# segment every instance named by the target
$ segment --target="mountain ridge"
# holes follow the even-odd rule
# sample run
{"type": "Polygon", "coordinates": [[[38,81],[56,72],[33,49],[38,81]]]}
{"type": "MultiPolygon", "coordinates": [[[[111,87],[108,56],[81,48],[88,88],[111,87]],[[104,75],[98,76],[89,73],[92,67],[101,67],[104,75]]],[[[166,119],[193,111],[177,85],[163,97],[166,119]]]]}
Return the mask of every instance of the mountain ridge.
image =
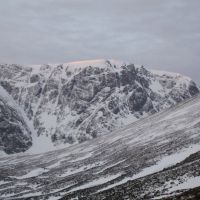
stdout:
{"type": "Polygon", "coordinates": [[[193,81],[189,78],[176,73],[162,72],[148,70],[141,66],[114,60],[104,60],[93,60],[67,63],[56,65],[43,65],[31,66],[9,65],[0,65],[0,85],[12,96],[15,101],[24,111],[29,119],[33,124],[35,131],[34,136],[39,143],[40,138],[46,139],[52,148],[55,145],[68,145],[88,140],[97,137],[103,133],[108,133],[122,127],[127,124],[154,113],[172,106],[199,93],[199,89],[193,81]]]}

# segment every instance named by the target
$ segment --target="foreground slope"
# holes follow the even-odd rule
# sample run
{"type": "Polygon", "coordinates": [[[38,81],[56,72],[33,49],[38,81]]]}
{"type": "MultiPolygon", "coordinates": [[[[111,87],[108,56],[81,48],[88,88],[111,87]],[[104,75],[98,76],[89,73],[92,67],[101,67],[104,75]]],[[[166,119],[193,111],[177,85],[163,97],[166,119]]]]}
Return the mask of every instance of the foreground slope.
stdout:
{"type": "Polygon", "coordinates": [[[174,73],[147,70],[146,68],[123,62],[114,60],[91,60],[54,65],[23,66],[17,65],[0,65],[0,84],[13,98],[16,102],[24,111],[34,126],[38,138],[45,138],[46,143],[61,144],[69,144],[81,142],[118,129],[143,117],[167,108],[195,95],[199,93],[199,89],[190,78],[174,73]]]}
{"type": "Polygon", "coordinates": [[[26,154],[22,154],[5,157],[0,158],[0,199],[8,200],[23,199],[61,199],[65,200],[70,199],[137,199],[172,198],[169,196],[179,195],[175,199],[181,199],[180,195],[190,195],[194,194],[198,195],[200,184],[200,99],[200,95],[190,100],[172,108],[133,123],[120,130],[102,136],[93,140],[66,148],[41,154],[30,155],[26,154]],[[189,189],[194,187],[194,191],[189,189]]]}

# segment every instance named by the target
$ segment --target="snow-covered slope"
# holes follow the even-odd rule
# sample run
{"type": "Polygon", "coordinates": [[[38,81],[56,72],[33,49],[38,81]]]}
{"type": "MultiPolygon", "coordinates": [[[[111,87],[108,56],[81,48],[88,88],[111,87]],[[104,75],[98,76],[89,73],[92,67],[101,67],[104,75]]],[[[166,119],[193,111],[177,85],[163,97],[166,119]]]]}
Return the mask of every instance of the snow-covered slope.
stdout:
{"type": "Polygon", "coordinates": [[[169,107],[183,100],[192,97],[200,91],[190,78],[178,74],[150,71],[141,66],[135,66],[132,64],[114,60],[91,60],[86,61],[74,62],[57,65],[42,65],[30,66],[8,65],[0,65],[0,83],[15,100],[18,105],[24,110],[27,116],[34,125],[34,128],[37,134],[33,136],[37,144],[37,149],[39,149],[39,143],[43,146],[39,139],[48,141],[49,150],[55,144],[69,144],[81,142],[94,138],[104,133],[108,133],[141,118],[169,107]]]}
{"type": "Polygon", "coordinates": [[[14,101],[12,97],[0,86],[0,152],[3,151],[7,153],[13,153],[25,151],[29,148],[32,144],[31,132],[28,125],[26,121],[26,116],[23,111],[19,109],[19,107],[14,101]]]}
{"type": "Polygon", "coordinates": [[[188,197],[197,196],[200,189],[200,181],[199,183],[200,172],[200,95],[190,100],[182,103],[174,107],[128,125],[121,129],[81,144],[76,144],[66,148],[41,154],[22,154],[5,157],[0,158],[0,198],[5,200],[26,199],[38,200],[57,199],[67,200],[71,199],[86,200],[104,200],[116,199],[123,200],[161,199],[174,197],[173,199],[196,199],[188,197]],[[177,198],[173,196],[178,195],[177,198]]]}

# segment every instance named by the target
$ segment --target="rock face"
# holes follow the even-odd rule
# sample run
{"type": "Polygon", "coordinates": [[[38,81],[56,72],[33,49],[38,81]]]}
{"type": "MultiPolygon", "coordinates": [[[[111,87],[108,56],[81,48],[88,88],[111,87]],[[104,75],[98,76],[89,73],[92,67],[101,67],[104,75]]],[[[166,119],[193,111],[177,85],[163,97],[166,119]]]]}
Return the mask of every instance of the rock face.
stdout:
{"type": "Polygon", "coordinates": [[[31,134],[29,129],[22,116],[19,110],[17,109],[13,99],[7,94],[6,93],[2,87],[0,85],[0,150],[2,150],[9,154],[12,153],[16,153],[26,151],[32,144],[31,134]]]}
{"type": "Polygon", "coordinates": [[[0,84],[13,98],[16,102],[25,112],[27,116],[33,123],[38,136],[42,135],[51,138],[53,144],[82,142],[89,139],[95,138],[99,135],[110,132],[119,128],[138,119],[169,107],[183,100],[193,96],[199,92],[199,90],[193,81],[187,77],[172,73],[153,71],[149,71],[143,67],[112,60],[96,60],[94,61],[75,62],[58,65],[25,66],[13,65],[0,65],[0,84]]]}

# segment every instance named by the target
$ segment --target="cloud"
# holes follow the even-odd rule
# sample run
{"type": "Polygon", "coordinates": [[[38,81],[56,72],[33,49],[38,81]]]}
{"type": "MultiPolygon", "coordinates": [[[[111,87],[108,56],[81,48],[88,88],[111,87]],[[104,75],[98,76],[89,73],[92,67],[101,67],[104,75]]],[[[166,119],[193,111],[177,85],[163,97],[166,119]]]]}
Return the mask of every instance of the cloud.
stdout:
{"type": "Polygon", "coordinates": [[[47,63],[58,63],[84,59],[107,58],[113,58],[131,61],[146,65],[150,68],[154,68],[174,71],[186,74],[198,81],[199,73],[198,67],[200,47],[200,14],[199,10],[200,4],[200,0],[187,1],[189,0],[170,0],[166,1],[156,0],[102,0],[100,1],[88,0],[14,0],[10,1],[0,0],[0,62],[28,64],[47,63]]]}

